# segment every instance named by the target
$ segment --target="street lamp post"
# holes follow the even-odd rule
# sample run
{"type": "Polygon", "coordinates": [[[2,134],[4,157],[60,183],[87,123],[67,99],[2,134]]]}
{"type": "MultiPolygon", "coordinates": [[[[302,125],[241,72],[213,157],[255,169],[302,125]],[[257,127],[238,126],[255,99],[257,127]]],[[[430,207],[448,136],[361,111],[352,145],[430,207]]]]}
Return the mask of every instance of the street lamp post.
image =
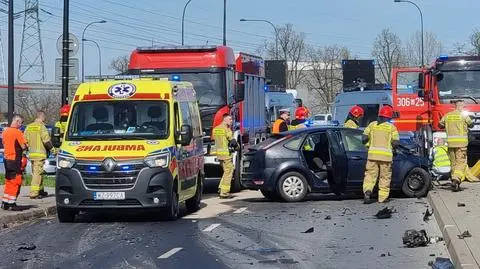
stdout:
{"type": "Polygon", "coordinates": [[[95,44],[98,50],[99,60],[99,76],[103,75],[102,74],[101,71],[101,50],[99,45],[96,41],[87,39],[83,39],[82,41],[91,42],[95,44]]]}
{"type": "Polygon", "coordinates": [[[415,6],[418,10],[420,14],[421,24],[421,65],[423,68],[424,64],[424,32],[423,19],[423,15],[421,10],[419,6],[413,2],[412,1],[404,0],[394,0],[394,2],[398,3],[402,2],[409,3],[415,6]]]}
{"type": "Polygon", "coordinates": [[[226,21],[227,11],[226,4],[227,0],[224,0],[223,17],[223,44],[225,47],[227,43],[226,38],[226,21]]]}
{"type": "Polygon", "coordinates": [[[88,24],[87,24],[82,33],[82,82],[84,82],[85,73],[84,70],[84,48],[85,32],[89,26],[93,25],[94,24],[106,23],[108,21],[104,20],[100,20],[102,21],[95,21],[88,24]]]}
{"type": "Polygon", "coordinates": [[[184,7],[183,11],[182,20],[182,46],[184,45],[184,21],[186,9],[189,4],[192,0],[188,0],[184,7]]]}
{"type": "Polygon", "coordinates": [[[8,1],[8,89],[7,93],[8,97],[7,96],[8,104],[8,123],[11,124],[13,118],[14,110],[14,5],[13,0],[8,1]]]}
{"type": "Polygon", "coordinates": [[[271,22],[267,20],[263,20],[249,19],[240,19],[241,22],[249,22],[247,21],[254,22],[264,22],[269,24],[273,27],[275,34],[275,57],[277,61],[278,59],[278,32],[276,26],[271,22]]]}

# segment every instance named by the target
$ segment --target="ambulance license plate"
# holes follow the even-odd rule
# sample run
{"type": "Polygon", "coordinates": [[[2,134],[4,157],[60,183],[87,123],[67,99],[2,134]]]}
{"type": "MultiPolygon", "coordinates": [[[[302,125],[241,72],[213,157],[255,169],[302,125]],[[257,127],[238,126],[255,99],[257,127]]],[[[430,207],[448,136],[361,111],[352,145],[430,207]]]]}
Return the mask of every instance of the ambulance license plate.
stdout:
{"type": "Polygon", "coordinates": [[[93,194],[94,200],[124,200],[125,198],[125,192],[94,192],[93,194]]]}

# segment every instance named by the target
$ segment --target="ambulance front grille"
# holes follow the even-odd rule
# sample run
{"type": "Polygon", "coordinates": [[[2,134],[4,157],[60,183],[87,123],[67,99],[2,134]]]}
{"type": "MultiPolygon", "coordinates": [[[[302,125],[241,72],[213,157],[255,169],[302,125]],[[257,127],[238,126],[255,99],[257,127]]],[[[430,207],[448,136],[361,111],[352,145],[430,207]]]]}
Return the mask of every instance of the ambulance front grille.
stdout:
{"type": "Polygon", "coordinates": [[[143,162],[129,163],[118,163],[112,171],[106,171],[102,163],[93,163],[78,163],[74,166],[80,173],[86,187],[93,190],[124,189],[130,189],[134,187],[139,173],[145,166],[143,162]],[[122,167],[126,167],[129,169],[122,169],[122,167]]]}

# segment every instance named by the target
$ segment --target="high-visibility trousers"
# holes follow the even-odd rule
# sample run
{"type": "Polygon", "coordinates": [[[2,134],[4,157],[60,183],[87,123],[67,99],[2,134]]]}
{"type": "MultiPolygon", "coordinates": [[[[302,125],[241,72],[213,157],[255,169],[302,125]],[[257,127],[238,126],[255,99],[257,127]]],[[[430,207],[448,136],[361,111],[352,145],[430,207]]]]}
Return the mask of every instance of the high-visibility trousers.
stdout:
{"type": "Polygon", "coordinates": [[[368,191],[372,192],[377,182],[377,178],[379,178],[379,182],[378,187],[379,190],[378,195],[378,201],[383,202],[388,199],[390,190],[391,178],[392,170],[391,172],[392,163],[383,161],[371,160],[367,160],[364,179],[363,184],[363,192],[365,193],[368,191]]]}
{"type": "Polygon", "coordinates": [[[451,161],[452,167],[452,181],[456,181],[460,183],[464,181],[465,181],[466,175],[468,171],[467,158],[467,153],[466,155],[467,149],[465,148],[450,148],[448,149],[451,161]]]}
{"type": "Polygon", "coordinates": [[[35,197],[39,195],[41,190],[42,192],[44,188],[43,185],[43,176],[44,172],[43,168],[45,161],[46,160],[31,160],[32,168],[32,179],[30,193],[30,197],[35,197]]]}
{"type": "Polygon", "coordinates": [[[234,171],[234,167],[233,163],[232,158],[229,158],[224,160],[220,160],[223,169],[223,173],[219,186],[220,192],[220,196],[228,196],[230,192],[231,184],[234,171]]]}
{"type": "Polygon", "coordinates": [[[5,186],[2,201],[9,204],[13,204],[16,203],[17,198],[20,192],[20,190],[22,183],[22,174],[16,174],[15,177],[11,178],[5,178],[5,186]]]}

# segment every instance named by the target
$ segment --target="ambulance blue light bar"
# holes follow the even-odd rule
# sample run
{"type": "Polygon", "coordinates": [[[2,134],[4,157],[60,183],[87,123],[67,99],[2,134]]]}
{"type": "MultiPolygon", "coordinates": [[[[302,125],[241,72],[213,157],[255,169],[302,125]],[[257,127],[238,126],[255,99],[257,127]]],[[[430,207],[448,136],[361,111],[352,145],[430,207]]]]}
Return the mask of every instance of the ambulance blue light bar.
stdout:
{"type": "Polygon", "coordinates": [[[172,81],[180,81],[180,76],[178,75],[172,75],[172,81]]]}

